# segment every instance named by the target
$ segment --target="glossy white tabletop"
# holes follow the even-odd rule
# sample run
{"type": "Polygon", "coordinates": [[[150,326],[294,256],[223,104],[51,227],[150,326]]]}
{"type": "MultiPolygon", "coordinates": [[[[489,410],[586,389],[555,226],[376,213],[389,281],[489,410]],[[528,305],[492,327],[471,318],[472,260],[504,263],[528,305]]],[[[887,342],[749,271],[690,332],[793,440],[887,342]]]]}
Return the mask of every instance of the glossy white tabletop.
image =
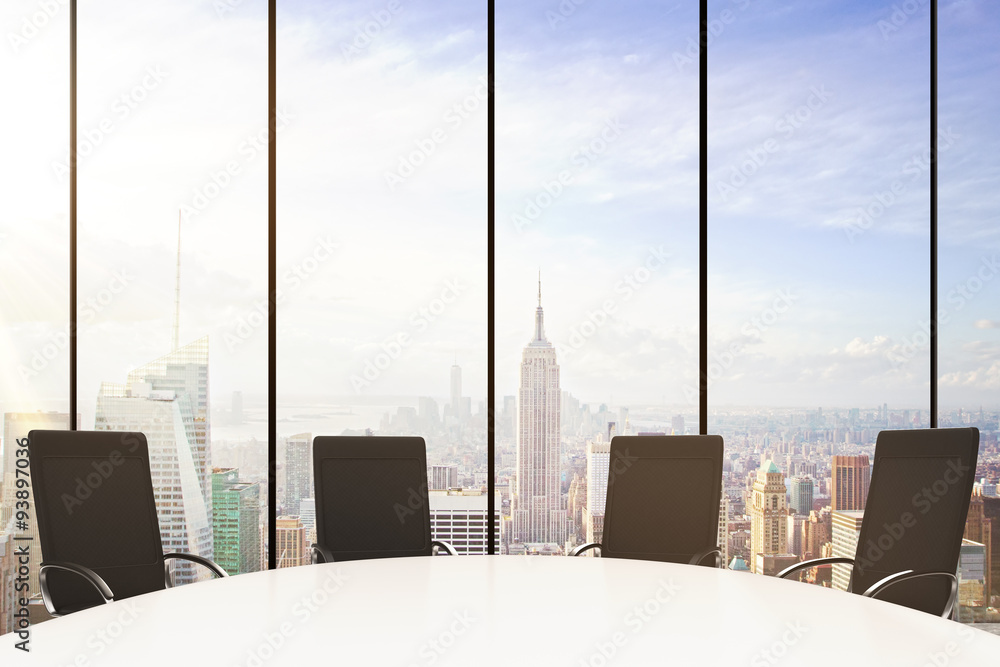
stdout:
{"type": "Polygon", "coordinates": [[[894,605],[828,589],[746,573],[652,562],[593,558],[539,557],[435,557],[333,563],[243,575],[144,595],[33,626],[30,656],[14,649],[15,635],[0,636],[0,665],[87,666],[128,666],[145,665],[255,667],[276,665],[479,666],[564,665],[568,667],[631,665],[806,665],[936,665],[1000,665],[1000,637],[894,605]]]}

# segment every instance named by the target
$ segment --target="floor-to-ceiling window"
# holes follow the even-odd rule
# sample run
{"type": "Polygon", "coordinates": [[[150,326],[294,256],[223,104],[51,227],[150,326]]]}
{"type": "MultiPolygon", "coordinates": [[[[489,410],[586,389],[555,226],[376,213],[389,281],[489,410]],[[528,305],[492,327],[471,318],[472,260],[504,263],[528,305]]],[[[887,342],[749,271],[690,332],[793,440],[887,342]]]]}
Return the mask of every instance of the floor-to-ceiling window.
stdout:
{"type": "Polygon", "coordinates": [[[616,434],[698,432],[698,271],[698,7],[696,2],[550,3],[502,1],[496,7],[497,109],[496,115],[497,381],[496,485],[503,497],[502,553],[564,553],[570,545],[601,539],[609,439],[616,434]]]}
{"type": "Polygon", "coordinates": [[[980,432],[980,451],[975,488],[963,551],[962,621],[995,621],[986,611],[1000,590],[1000,507],[996,484],[1000,474],[997,446],[1000,386],[1000,205],[1000,170],[996,158],[1000,149],[1000,130],[995,126],[1000,107],[994,83],[1000,75],[1000,50],[995,37],[1000,26],[1000,13],[992,3],[942,3],[940,26],[939,214],[940,226],[939,249],[939,426],[944,427],[976,426],[980,432]],[[993,530],[983,530],[988,522],[993,530]]]}
{"type": "MultiPolygon", "coordinates": [[[[38,537],[33,505],[24,510],[24,486],[17,483],[16,472],[28,432],[34,429],[69,429],[69,257],[67,184],[69,129],[67,118],[69,94],[68,47],[68,11],[59,4],[43,12],[35,2],[6,2],[0,9],[3,42],[0,52],[0,85],[6,101],[0,105],[0,126],[6,128],[0,168],[0,318],[0,434],[0,634],[14,629],[13,608],[16,568],[13,558],[15,537],[38,537]],[[9,103],[14,98],[24,99],[25,103],[9,103]]],[[[38,591],[38,558],[29,565],[29,587],[38,591]]]]}
{"type": "Polygon", "coordinates": [[[420,435],[426,440],[431,517],[435,536],[450,541],[461,554],[486,553],[487,476],[486,405],[487,25],[485,4],[364,1],[335,3],[280,2],[278,18],[278,108],[288,122],[278,134],[278,516],[278,542],[301,533],[307,550],[296,558],[295,546],[276,553],[279,568],[308,562],[308,546],[315,538],[311,440],[318,435],[420,435]]]}
{"type": "MultiPolygon", "coordinates": [[[[143,431],[149,444],[154,491],[164,548],[212,557],[232,574],[261,570],[266,512],[266,327],[259,326],[261,304],[267,300],[266,17],[263,3],[248,3],[229,13],[207,3],[191,1],[152,5],[123,2],[78,4],[78,225],[79,373],[77,389],[83,429],[143,431]]],[[[175,582],[184,583],[212,577],[206,569],[184,563],[176,565],[175,582]]]]}
{"type": "MultiPolygon", "coordinates": [[[[837,513],[863,511],[865,494],[844,492],[845,478],[867,490],[868,468],[879,429],[929,426],[929,359],[926,347],[912,344],[929,312],[929,214],[928,183],[929,15],[923,7],[892,31],[883,26],[893,9],[864,3],[733,3],[709,2],[709,17],[735,13],[729,24],[722,23],[709,46],[709,432],[723,434],[731,467],[726,474],[726,493],[730,502],[729,557],[742,556],[752,571],[772,574],[831,542],[835,551],[853,550],[850,539],[840,540],[840,523],[861,517],[837,513]],[[778,500],[794,510],[771,526],[763,526],[773,477],[787,487],[778,500]],[[822,509],[835,503],[831,517],[822,509]]],[[[833,586],[845,588],[849,570],[836,567],[833,586]]]]}
{"type": "MultiPolygon", "coordinates": [[[[150,439],[165,546],[212,556],[233,573],[265,567],[268,545],[280,567],[306,563],[316,521],[309,445],[316,434],[417,434],[427,439],[432,529],[466,554],[485,553],[490,481],[496,486],[497,553],[558,553],[601,536],[608,438],[628,433],[721,433],[726,441],[724,553],[728,564],[769,573],[799,558],[852,551],[876,436],[880,429],[928,427],[932,381],[940,386],[940,426],[978,425],[983,439],[975,511],[997,523],[997,261],[995,95],[997,13],[987,2],[941,2],[940,238],[940,378],[930,378],[929,4],[809,3],[714,0],[708,6],[709,151],[698,155],[698,3],[496,3],[496,356],[487,359],[487,5],[280,1],[278,5],[278,275],[277,544],[266,545],[268,403],[266,3],[80,3],[78,59],[78,425],[83,428],[143,430],[150,439]],[[760,473],[779,475],[789,516],[758,563],[753,510],[760,473]],[[698,329],[698,158],[709,160],[709,327],[698,329]],[[708,337],[709,423],[698,424],[698,336],[708,337]],[[495,409],[495,468],[488,468],[487,417],[495,409]],[[489,365],[496,371],[496,405],[485,403],[489,365]],[[181,454],[194,463],[194,477],[174,466],[181,454]]],[[[1,82],[21,102],[0,108],[8,138],[2,164],[0,231],[3,451],[32,427],[68,427],[68,97],[67,6],[17,1],[4,6],[1,82]]],[[[982,587],[964,586],[963,620],[988,619],[987,563],[1000,557],[1000,546],[975,533],[963,548],[965,582],[982,587]]],[[[847,570],[830,568],[805,575],[814,582],[843,587],[847,570]]],[[[198,579],[201,571],[182,566],[179,581],[198,579]]]]}

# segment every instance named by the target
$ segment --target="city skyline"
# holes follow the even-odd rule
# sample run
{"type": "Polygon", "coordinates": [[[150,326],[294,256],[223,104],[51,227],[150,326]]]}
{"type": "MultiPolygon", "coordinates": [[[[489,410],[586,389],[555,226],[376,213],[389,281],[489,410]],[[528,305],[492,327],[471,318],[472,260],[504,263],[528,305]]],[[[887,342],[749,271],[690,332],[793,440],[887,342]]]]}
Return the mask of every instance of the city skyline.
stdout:
{"type": "MultiPolygon", "coordinates": [[[[884,406],[866,411],[856,409],[838,417],[822,410],[794,412],[779,420],[768,419],[748,428],[724,424],[720,431],[726,434],[727,459],[733,465],[724,477],[724,501],[729,517],[725,547],[733,555],[732,565],[738,569],[741,562],[755,563],[756,559],[745,550],[748,545],[738,536],[753,527],[753,516],[745,517],[741,512],[752,514],[739,493],[733,494],[734,484],[740,477],[740,470],[747,472],[754,469],[755,461],[768,457],[761,466],[770,466],[767,471],[783,478],[785,471],[806,472],[809,478],[817,480],[815,499],[818,506],[831,502],[836,475],[826,473],[822,469],[817,473],[814,461],[825,461],[831,472],[836,469],[836,461],[841,458],[865,458],[864,453],[870,454],[874,438],[879,429],[892,425],[904,428],[913,426],[912,414],[891,411],[884,406]],[[786,457],[787,469],[784,464],[778,470],[771,458],[779,454],[786,457]],[[728,512],[731,502],[735,502],[735,512],[728,512]],[[802,416],[796,422],[796,413],[802,416]],[[746,528],[740,528],[746,521],[746,528]]],[[[810,553],[815,556],[820,539],[830,540],[830,506],[826,507],[816,524],[816,511],[796,512],[797,516],[788,516],[787,528],[789,545],[793,534],[802,533],[796,539],[794,549],[787,549],[792,553],[767,555],[763,560],[765,572],[772,573],[777,567],[787,565],[794,553],[795,559],[810,553]],[[820,527],[823,521],[827,522],[825,537],[820,527]],[[805,525],[799,528],[800,519],[805,525]],[[809,514],[806,518],[798,514],[809,514]]],[[[485,462],[473,463],[461,456],[453,466],[464,490],[460,492],[465,500],[449,501],[449,505],[441,506],[442,500],[431,499],[433,513],[441,512],[440,518],[434,518],[435,526],[453,536],[458,536],[448,518],[460,507],[471,515],[485,516],[485,498],[478,490],[470,497],[468,472],[484,466],[485,462]]],[[[564,442],[571,469],[575,457],[583,456],[586,461],[584,468],[587,472],[583,486],[587,491],[594,487],[589,473],[593,464],[593,457],[589,455],[594,443],[602,441],[609,424],[602,422],[593,424],[594,431],[571,434],[564,431],[559,435],[560,447],[564,442]]],[[[983,545],[969,540],[963,547],[963,599],[969,604],[975,603],[975,585],[982,587],[983,568],[974,564],[990,555],[983,556],[983,545]]],[[[294,538],[292,542],[283,539],[282,550],[286,553],[281,566],[307,564],[292,552],[298,549],[297,545],[309,546],[308,531],[295,519],[283,519],[286,525],[290,520],[296,525],[287,527],[294,538]]],[[[983,432],[983,452],[997,452],[997,416],[976,410],[963,413],[961,423],[993,424],[993,428],[983,432]]],[[[987,466],[986,481],[976,487],[987,493],[996,493],[996,483],[988,480],[1000,478],[1000,458],[994,456],[981,456],[979,464],[987,466]]],[[[567,535],[571,543],[600,537],[600,514],[595,512],[598,522],[573,526],[573,534],[567,535]]],[[[505,494],[510,493],[511,485],[498,479],[497,517],[499,537],[504,534],[504,519],[500,514],[502,508],[510,506],[504,502],[505,494]]],[[[504,470],[513,473],[514,469],[504,466],[504,453],[512,443],[505,438],[498,436],[497,472],[502,475],[504,470]]],[[[470,540],[469,553],[482,553],[483,546],[479,542],[480,528],[466,537],[461,533],[463,539],[470,540]]],[[[841,532],[833,531],[833,548],[837,554],[849,548],[841,532]]],[[[563,553],[562,548],[552,544],[535,546],[543,553],[563,553]]],[[[963,606],[964,619],[974,621],[982,616],[976,616],[975,607],[963,606]]],[[[834,567],[833,586],[841,585],[845,575],[834,567]]],[[[539,314],[536,309],[536,332],[543,331],[539,314]]],[[[618,420],[621,413],[606,412],[607,419],[618,420]]],[[[775,522],[776,530],[785,531],[784,520],[775,522]]],[[[165,370],[169,364],[154,364],[149,368],[165,370]]],[[[560,504],[565,498],[565,487],[558,493],[560,504]]],[[[676,414],[669,418],[670,423],[679,423],[676,414]]],[[[781,504],[785,499],[785,488],[781,486],[781,504]]],[[[248,554],[242,554],[244,561],[254,559],[248,554]]],[[[565,474],[567,468],[561,463],[558,469],[565,474]]],[[[820,577],[816,582],[826,581],[829,586],[831,580],[820,577]]],[[[173,384],[178,385],[179,376],[174,376],[173,384]]],[[[283,440],[294,439],[294,436],[281,436],[283,440]]],[[[5,421],[9,423],[11,415],[5,415],[5,421]]],[[[789,489],[789,494],[794,498],[794,489],[789,489]]],[[[587,499],[588,507],[594,501],[587,499]]],[[[626,425],[627,418],[619,421],[626,425]]],[[[310,436],[301,433],[300,438],[310,436]]],[[[258,517],[264,516],[258,511],[258,517]]],[[[840,520],[833,516],[835,522],[840,520]]]]}

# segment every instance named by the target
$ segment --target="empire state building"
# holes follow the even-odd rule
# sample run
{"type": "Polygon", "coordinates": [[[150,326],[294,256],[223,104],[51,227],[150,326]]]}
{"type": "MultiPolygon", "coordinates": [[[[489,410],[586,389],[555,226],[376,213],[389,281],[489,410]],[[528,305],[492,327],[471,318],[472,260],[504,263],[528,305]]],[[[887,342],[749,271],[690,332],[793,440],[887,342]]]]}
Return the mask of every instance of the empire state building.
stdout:
{"type": "Polygon", "coordinates": [[[518,402],[517,463],[515,492],[512,501],[513,541],[524,543],[554,543],[561,546],[566,540],[568,532],[568,513],[562,506],[560,484],[560,416],[561,396],[559,374],[555,347],[545,338],[541,300],[541,286],[539,277],[538,306],[536,310],[534,336],[523,350],[520,371],[518,402]]]}

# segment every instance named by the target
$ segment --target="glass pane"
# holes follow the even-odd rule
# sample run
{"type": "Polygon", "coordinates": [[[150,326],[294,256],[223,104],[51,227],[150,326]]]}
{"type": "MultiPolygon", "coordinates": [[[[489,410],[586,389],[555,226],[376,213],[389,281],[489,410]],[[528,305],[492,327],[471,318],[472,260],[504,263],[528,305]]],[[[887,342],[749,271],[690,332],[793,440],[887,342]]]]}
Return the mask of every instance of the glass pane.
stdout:
{"type": "Polygon", "coordinates": [[[503,498],[502,553],[566,553],[573,545],[601,538],[607,473],[607,446],[611,435],[644,432],[697,432],[698,82],[697,54],[698,6],[695,2],[622,2],[604,5],[563,3],[546,11],[535,3],[503,1],[496,7],[497,117],[497,456],[496,481],[503,498]]]}
{"type": "MultiPolygon", "coordinates": [[[[0,171],[0,200],[5,210],[0,218],[0,322],[0,412],[3,424],[0,445],[0,573],[0,634],[18,629],[14,614],[23,591],[15,595],[15,537],[31,536],[38,540],[33,501],[26,517],[17,517],[17,460],[27,461],[16,454],[31,429],[69,429],[69,275],[68,271],[69,227],[68,169],[69,127],[68,8],[55,2],[48,12],[41,12],[37,3],[18,0],[0,7],[0,34],[4,35],[4,48],[0,49],[0,88],[8,93],[0,107],[0,126],[6,128],[0,171]]],[[[29,564],[28,596],[39,594],[37,571],[41,558],[38,552],[29,564]]]]}
{"type": "MultiPolygon", "coordinates": [[[[724,489],[728,498],[727,557],[731,564],[770,574],[805,557],[852,554],[858,516],[849,513],[863,510],[875,440],[880,429],[929,427],[929,360],[926,328],[929,315],[929,15],[926,3],[903,15],[859,1],[816,5],[791,2],[755,3],[717,0],[709,4],[709,17],[715,21],[709,60],[709,368],[710,432],[724,435],[729,460],[724,489]]],[[[835,568],[812,575],[839,589],[846,587],[846,575],[835,568]]]]}
{"type": "Polygon", "coordinates": [[[278,237],[278,450],[279,561],[282,567],[309,562],[309,545],[316,539],[311,446],[314,436],[365,435],[418,435],[426,440],[433,536],[454,542],[459,553],[486,553],[486,448],[486,5],[482,3],[410,4],[394,2],[317,3],[292,1],[280,3],[278,21],[279,106],[289,122],[279,132],[278,237]],[[467,530],[457,523],[457,515],[479,518],[479,527],[467,530]]]}
{"type": "Polygon", "coordinates": [[[1000,74],[1000,47],[995,39],[1000,26],[1000,12],[993,2],[942,3],[940,28],[939,177],[939,426],[979,428],[980,447],[975,489],[969,511],[959,570],[960,579],[959,618],[965,622],[1000,622],[1000,495],[997,490],[1000,473],[997,444],[1000,414],[1000,334],[1000,227],[996,213],[1000,206],[1000,170],[995,157],[1000,149],[1000,131],[994,126],[1000,107],[994,84],[1000,74]]]}
{"type": "MultiPolygon", "coordinates": [[[[189,1],[154,4],[122,2],[87,3],[79,9],[79,296],[81,308],[78,390],[84,429],[143,431],[147,436],[163,549],[193,553],[217,560],[232,574],[260,570],[263,555],[262,532],[266,514],[266,387],[267,331],[259,316],[267,294],[267,23],[264,3],[247,3],[232,13],[219,14],[211,3],[189,1]]],[[[212,577],[207,569],[177,560],[173,578],[178,585],[212,577]]]]}

